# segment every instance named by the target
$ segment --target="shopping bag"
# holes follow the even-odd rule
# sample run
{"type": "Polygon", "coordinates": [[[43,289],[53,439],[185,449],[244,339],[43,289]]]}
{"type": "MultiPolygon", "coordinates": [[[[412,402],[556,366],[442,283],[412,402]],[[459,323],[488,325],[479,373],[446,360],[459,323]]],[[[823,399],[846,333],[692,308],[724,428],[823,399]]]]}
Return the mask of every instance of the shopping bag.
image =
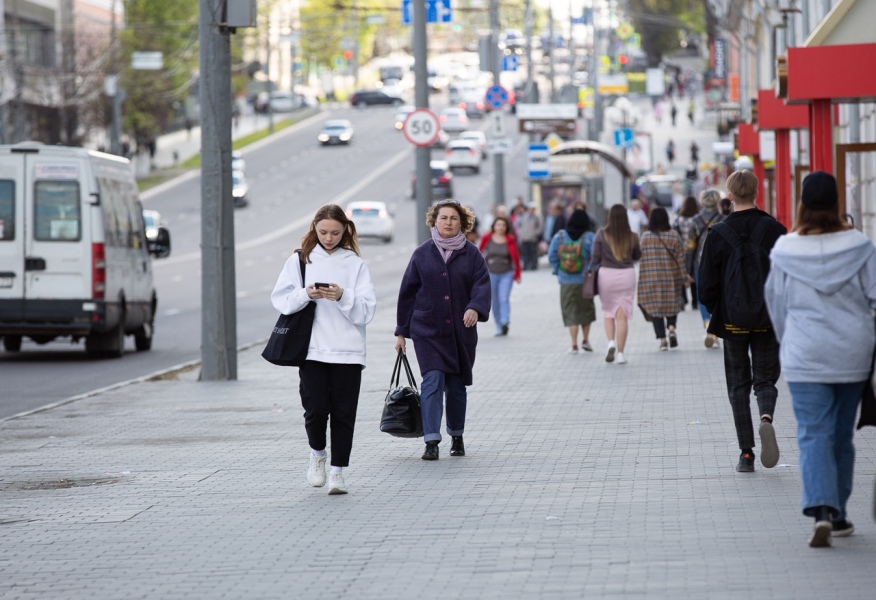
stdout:
{"type": "Polygon", "coordinates": [[[584,270],[583,276],[582,297],[586,299],[592,299],[598,295],[598,272],[599,266],[592,263],[588,263],[584,270]]]}
{"type": "MultiPolygon", "coordinates": [[[[273,329],[262,355],[267,361],[280,366],[299,366],[303,365],[307,357],[317,303],[310,301],[304,308],[297,312],[289,315],[280,315],[273,329]]],[[[304,280],[304,275],[306,268],[304,261],[299,261],[302,284],[304,280]]]]}
{"type": "Polygon", "coordinates": [[[397,437],[414,438],[423,436],[423,429],[420,402],[420,394],[405,353],[399,350],[391,379],[390,388],[386,395],[380,426],[381,431],[397,437]],[[401,369],[405,371],[408,383],[407,385],[400,385],[401,369]]]}

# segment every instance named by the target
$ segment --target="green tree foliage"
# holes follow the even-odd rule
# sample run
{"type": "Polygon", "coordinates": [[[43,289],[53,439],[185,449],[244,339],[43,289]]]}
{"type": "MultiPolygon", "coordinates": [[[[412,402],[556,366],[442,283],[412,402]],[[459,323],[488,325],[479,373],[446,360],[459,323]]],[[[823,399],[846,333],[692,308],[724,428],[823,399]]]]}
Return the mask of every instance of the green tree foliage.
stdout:
{"type": "Polygon", "coordinates": [[[335,0],[309,0],[300,7],[300,17],[302,30],[301,35],[302,52],[308,59],[320,66],[331,68],[334,57],[342,54],[341,42],[351,31],[345,10],[339,8],[340,4],[335,0]]]}
{"type": "Polygon", "coordinates": [[[196,76],[199,58],[198,47],[198,0],[125,0],[126,26],[120,33],[121,48],[121,82],[126,94],[123,110],[123,131],[132,135],[140,148],[160,134],[180,111],[197,80],[196,76]],[[159,51],[163,53],[164,68],[159,71],[131,69],[131,55],[135,52],[159,51]]]}
{"type": "Polygon", "coordinates": [[[705,30],[705,0],[628,0],[628,10],[636,31],[640,34],[643,49],[651,66],[658,66],[664,55],[678,48],[684,31],[697,34],[705,30]]]}

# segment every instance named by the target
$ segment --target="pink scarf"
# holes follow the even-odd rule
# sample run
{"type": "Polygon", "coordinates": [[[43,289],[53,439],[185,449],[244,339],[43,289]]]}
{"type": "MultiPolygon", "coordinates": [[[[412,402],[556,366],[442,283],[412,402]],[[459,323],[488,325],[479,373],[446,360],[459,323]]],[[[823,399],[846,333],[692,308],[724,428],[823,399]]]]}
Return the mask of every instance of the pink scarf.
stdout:
{"type": "Polygon", "coordinates": [[[442,238],[435,226],[431,230],[431,235],[432,239],[439,251],[445,263],[447,262],[453,250],[458,250],[463,248],[467,240],[465,236],[461,231],[455,236],[451,238],[442,238]]]}

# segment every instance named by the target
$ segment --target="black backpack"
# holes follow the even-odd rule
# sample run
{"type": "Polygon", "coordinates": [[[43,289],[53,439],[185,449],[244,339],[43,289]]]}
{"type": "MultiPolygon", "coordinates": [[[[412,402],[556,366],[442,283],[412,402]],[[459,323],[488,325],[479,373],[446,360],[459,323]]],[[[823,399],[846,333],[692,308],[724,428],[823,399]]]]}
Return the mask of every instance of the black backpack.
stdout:
{"type": "Polygon", "coordinates": [[[719,223],[712,226],[711,231],[725,239],[732,247],[731,255],[723,273],[721,306],[726,328],[731,332],[735,329],[748,330],[770,328],[771,324],[764,299],[764,288],[770,265],[768,251],[761,245],[773,219],[763,218],[756,225],[750,235],[744,234],[740,236],[727,223],[719,223]]]}

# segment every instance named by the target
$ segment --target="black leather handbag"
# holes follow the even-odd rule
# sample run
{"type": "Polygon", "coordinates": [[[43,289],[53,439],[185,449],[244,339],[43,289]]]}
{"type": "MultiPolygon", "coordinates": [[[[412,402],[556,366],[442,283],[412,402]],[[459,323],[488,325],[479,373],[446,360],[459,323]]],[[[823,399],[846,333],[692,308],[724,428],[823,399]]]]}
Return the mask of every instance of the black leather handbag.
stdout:
{"type": "MultiPolygon", "coordinates": [[[[288,315],[281,314],[276,323],[266,346],[262,353],[263,358],[273,364],[281,366],[299,366],[303,365],[307,357],[317,303],[310,301],[298,312],[288,315]]],[[[306,262],[299,260],[302,285],[305,279],[306,262]]]]}
{"type": "Polygon", "coordinates": [[[380,430],[396,437],[410,438],[423,437],[423,429],[420,402],[420,394],[405,353],[399,351],[391,379],[390,388],[386,396],[380,426],[380,430]],[[404,386],[400,385],[400,379],[402,367],[406,373],[408,384],[404,386]]]}

